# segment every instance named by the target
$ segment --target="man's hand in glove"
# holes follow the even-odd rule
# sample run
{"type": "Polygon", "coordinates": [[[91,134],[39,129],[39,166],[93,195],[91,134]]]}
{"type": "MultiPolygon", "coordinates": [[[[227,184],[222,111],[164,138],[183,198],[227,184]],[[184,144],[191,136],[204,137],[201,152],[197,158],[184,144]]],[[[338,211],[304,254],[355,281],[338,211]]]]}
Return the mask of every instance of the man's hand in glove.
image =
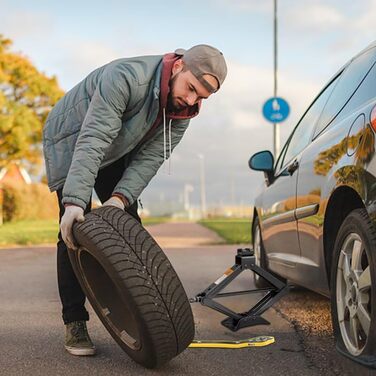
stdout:
{"type": "Polygon", "coordinates": [[[117,207],[122,210],[124,210],[127,205],[128,207],[128,203],[126,198],[122,196],[114,195],[109,199],[103,203],[103,206],[113,206],[117,207]]]}
{"type": "Polygon", "coordinates": [[[77,246],[75,245],[72,231],[72,227],[75,222],[84,222],[84,211],[81,207],[73,205],[69,205],[65,207],[65,211],[60,224],[60,229],[63,240],[68,248],[75,250],[77,250],[77,246]]]}

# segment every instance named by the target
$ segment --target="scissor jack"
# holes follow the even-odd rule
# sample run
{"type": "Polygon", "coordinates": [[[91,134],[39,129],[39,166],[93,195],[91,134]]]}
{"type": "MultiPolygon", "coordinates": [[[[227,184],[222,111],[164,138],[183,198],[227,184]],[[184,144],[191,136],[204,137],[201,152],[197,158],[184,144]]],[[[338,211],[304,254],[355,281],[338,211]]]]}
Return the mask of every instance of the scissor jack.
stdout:
{"type": "Polygon", "coordinates": [[[230,268],[226,270],[224,274],[202,292],[196,295],[195,298],[190,299],[190,303],[198,302],[223,314],[229,316],[220,323],[234,332],[242,328],[257,325],[268,325],[271,323],[260,316],[289,291],[288,285],[267,271],[255,264],[255,258],[253,249],[247,248],[243,249],[238,249],[235,258],[235,264],[230,268]],[[270,287],[260,288],[249,290],[220,293],[225,287],[245,270],[251,270],[266,280],[270,285],[270,287]],[[255,293],[259,293],[265,291],[265,295],[248,311],[241,313],[237,313],[212,299],[218,298],[255,293]]]}

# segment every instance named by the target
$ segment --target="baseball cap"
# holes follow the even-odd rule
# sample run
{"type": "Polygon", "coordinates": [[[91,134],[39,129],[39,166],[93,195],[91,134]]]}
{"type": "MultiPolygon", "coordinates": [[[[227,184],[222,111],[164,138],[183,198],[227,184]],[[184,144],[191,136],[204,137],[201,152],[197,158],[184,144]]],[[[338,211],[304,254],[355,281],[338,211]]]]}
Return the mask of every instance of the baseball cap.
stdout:
{"type": "Polygon", "coordinates": [[[211,46],[203,44],[193,46],[193,47],[187,50],[179,48],[180,49],[175,50],[175,54],[182,56],[182,59],[186,66],[192,73],[203,85],[206,89],[212,93],[216,92],[222,84],[227,74],[227,66],[223,54],[217,49],[211,46]],[[212,75],[218,82],[218,89],[212,86],[208,81],[202,77],[206,74],[212,75]]]}

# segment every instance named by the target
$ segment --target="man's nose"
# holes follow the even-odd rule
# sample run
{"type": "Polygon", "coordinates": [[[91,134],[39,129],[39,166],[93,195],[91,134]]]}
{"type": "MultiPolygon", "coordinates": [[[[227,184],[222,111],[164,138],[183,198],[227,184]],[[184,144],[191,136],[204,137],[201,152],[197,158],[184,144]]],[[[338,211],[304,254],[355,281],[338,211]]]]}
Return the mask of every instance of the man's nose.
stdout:
{"type": "Polygon", "coordinates": [[[197,95],[195,93],[191,93],[187,96],[186,101],[186,102],[189,106],[193,106],[195,103],[197,99],[197,95]]]}

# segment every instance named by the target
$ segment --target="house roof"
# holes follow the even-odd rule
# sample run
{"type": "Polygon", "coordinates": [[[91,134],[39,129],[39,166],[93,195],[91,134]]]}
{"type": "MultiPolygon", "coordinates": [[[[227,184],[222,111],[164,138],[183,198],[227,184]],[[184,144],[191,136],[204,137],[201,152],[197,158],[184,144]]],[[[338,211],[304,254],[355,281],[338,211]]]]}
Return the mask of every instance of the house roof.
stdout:
{"type": "MultiPolygon", "coordinates": [[[[19,166],[15,164],[11,166],[15,166],[19,169],[18,170],[26,184],[31,184],[32,182],[31,178],[27,171],[22,167],[19,166]]],[[[0,169],[0,181],[3,180],[9,170],[9,168],[7,167],[3,167],[5,168],[0,169]]]]}

